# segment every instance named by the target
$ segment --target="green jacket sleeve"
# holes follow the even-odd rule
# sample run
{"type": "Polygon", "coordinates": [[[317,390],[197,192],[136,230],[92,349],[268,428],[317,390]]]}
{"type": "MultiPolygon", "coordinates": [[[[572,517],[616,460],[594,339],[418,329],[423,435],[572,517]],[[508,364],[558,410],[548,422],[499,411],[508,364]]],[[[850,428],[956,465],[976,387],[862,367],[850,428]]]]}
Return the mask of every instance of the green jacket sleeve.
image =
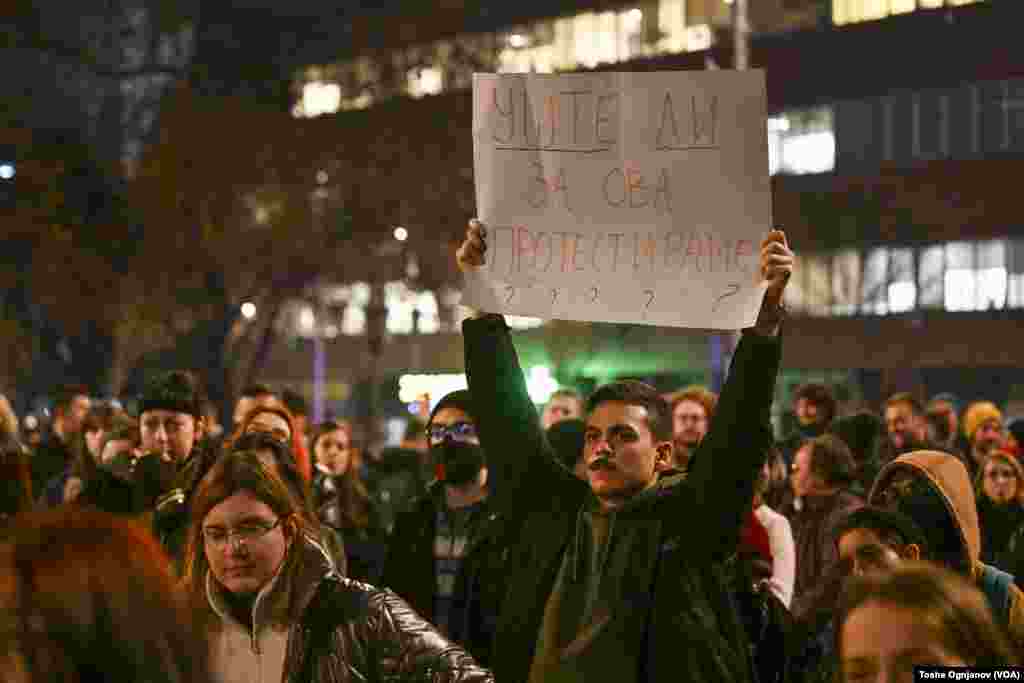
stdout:
{"type": "Polygon", "coordinates": [[[735,552],[743,522],[752,505],[754,483],[773,439],[770,423],[770,412],[780,360],[780,337],[766,337],[745,331],[734,354],[728,377],[719,399],[708,433],[696,451],[695,461],[688,477],[698,509],[699,519],[705,521],[698,536],[715,559],[723,559],[735,552]]]}
{"type": "Polygon", "coordinates": [[[529,395],[518,357],[503,317],[492,315],[463,322],[466,373],[473,404],[474,416],[486,456],[495,504],[510,513],[522,512],[525,505],[532,502],[542,505],[569,492],[586,493],[587,486],[558,463],[546,439],[535,407],[529,395]]]}

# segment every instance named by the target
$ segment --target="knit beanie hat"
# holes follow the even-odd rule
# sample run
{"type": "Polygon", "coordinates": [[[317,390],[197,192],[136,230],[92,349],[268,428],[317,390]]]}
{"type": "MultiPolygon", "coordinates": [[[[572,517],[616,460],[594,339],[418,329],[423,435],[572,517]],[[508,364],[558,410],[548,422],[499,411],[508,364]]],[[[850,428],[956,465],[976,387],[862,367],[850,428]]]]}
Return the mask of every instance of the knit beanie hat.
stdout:
{"type": "Polygon", "coordinates": [[[986,422],[992,420],[996,420],[1002,423],[1002,414],[995,404],[985,401],[972,403],[966,410],[963,421],[964,422],[963,429],[965,435],[969,441],[973,441],[975,433],[986,422]]]}
{"type": "Polygon", "coordinates": [[[471,405],[471,393],[467,390],[458,390],[446,394],[437,404],[431,412],[428,423],[432,423],[436,414],[445,408],[455,408],[464,412],[473,420],[473,413],[471,405]]]}

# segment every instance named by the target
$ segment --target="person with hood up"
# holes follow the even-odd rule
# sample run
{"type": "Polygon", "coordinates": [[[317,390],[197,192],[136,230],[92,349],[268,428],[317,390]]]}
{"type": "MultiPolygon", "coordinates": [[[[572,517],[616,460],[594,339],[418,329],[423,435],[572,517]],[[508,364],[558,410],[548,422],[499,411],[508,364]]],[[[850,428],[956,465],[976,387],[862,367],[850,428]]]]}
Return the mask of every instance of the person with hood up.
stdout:
{"type": "MultiPolygon", "coordinates": [[[[769,418],[779,364],[782,297],[795,260],[782,231],[772,231],[761,244],[758,270],[766,290],[757,324],[741,336],[712,426],[688,475],[660,476],[659,464],[672,459],[672,425],[669,405],[653,387],[639,382],[616,382],[599,388],[588,400],[584,441],[587,483],[562,466],[547,441],[503,316],[479,312],[463,323],[467,376],[481,438],[497,483],[494,504],[520,527],[504,574],[503,597],[490,663],[499,681],[547,683],[558,681],[689,681],[753,681],[751,650],[722,567],[736,554],[742,525],[751,510],[754,483],[772,440],[769,418]]],[[[468,274],[483,266],[487,245],[484,225],[473,220],[457,256],[460,270],[468,274]]]]}
{"type": "Polygon", "coordinates": [[[975,495],[966,467],[957,457],[937,451],[914,451],[900,456],[882,468],[869,495],[869,504],[898,511],[910,518],[925,535],[931,558],[939,564],[968,578],[985,594],[996,620],[1005,627],[1018,648],[1024,647],[1024,593],[1014,585],[1012,576],[981,561],[981,535],[975,495]]]}

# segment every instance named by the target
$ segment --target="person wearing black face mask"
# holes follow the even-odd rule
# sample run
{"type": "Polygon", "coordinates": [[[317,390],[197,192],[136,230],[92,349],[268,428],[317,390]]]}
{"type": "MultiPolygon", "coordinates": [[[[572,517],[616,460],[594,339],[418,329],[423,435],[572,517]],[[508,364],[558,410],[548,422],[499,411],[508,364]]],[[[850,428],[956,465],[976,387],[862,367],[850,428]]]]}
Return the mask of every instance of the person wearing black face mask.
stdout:
{"type": "Polygon", "coordinates": [[[464,561],[498,520],[488,505],[488,472],[485,456],[478,439],[468,391],[455,391],[443,397],[431,414],[427,429],[430,457],[435,469],[436,481],[430,485],[424,497],[414,503],[409,510],[398,515],[389,546],[382,583],[410,603],[417,612],[436,625],[441,632],[456,639],[468,617],[464,612],[467,603],[464,561]]]}

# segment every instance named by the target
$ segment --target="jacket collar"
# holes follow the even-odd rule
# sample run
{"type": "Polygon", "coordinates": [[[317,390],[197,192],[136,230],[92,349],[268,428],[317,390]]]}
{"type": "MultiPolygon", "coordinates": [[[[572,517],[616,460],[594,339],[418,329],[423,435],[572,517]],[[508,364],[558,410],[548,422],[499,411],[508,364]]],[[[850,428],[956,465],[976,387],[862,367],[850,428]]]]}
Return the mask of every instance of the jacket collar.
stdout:
{"type": "MultiPolygon", "coordinates": [[[[267,585],[260,590],[253,604],[252,621],[248,626],[255,638],[261,626],[280,618],[275,615],[302,614],[310,603],[323,579],[336,572],[330,556],[319,541],[307,536],[301,536],[290,551],[301,553],[300,566],[291,585],[287,585],[279,570],[267,585]]],[[[206,592],[210,607],[221,620],[237,621],[231,614],[221,587],[209,570],[206,577],[206,592]]]]}

